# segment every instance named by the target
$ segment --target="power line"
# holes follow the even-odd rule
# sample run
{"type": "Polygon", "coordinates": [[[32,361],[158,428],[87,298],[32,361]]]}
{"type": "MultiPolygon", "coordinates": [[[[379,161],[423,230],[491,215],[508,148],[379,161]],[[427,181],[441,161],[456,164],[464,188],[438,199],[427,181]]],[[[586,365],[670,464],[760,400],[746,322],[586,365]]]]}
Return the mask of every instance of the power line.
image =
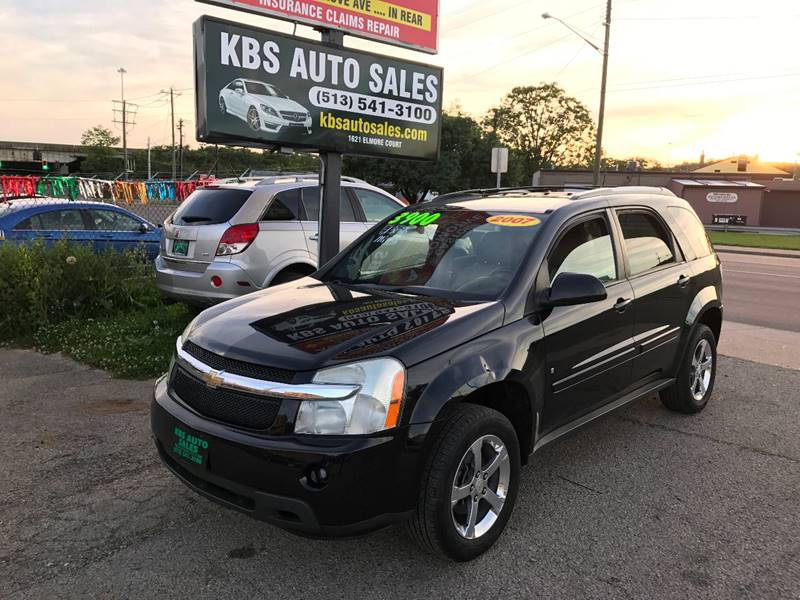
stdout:
{"type": "Polygon", "coordinates": [[[472,78],[493,69],[501,64],[512,62],[518,59],[532,54],[572,37],[572,34],[568,34],[540,46],[527,50],[510,58],[506,58],[500,61],[478,71],[467,74],[448,82],[448,85],[472,78]]]}

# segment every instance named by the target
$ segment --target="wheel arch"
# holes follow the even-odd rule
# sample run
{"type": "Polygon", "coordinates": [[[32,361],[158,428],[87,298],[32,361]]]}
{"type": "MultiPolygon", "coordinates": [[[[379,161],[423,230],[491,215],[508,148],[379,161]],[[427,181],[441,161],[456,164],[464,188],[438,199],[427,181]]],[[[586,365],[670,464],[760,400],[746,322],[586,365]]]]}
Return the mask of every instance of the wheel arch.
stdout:
{"type": "Polygon", "coordinates": [[[272,268],[268,274],[264,282],[263,287],[268,287],[280,275],[288,271],[297,271],[304,275],[309,275],[317,270],[318,266],[309,259],[302,257],[294,257],[283,262],[272,268]]]}
{"type": "Polygon", "coordinates": [[[716,287],[712,285],[702,288],[694,297],[687,313],[685,321],[688,326],[688,330],[687,335],[691,335],[691,333],[699,323],[707,325],[711,328],[718,343],[721,334],[722,320],[722,304],[721,299],[716,287]]]}
{"type": "Polygon", "coordinates": [[[414,377],[427,385],[415,403],[409,422],[413,424],[429,423],[445,419],[464,404],[474,404],[494,409],[508,418],[515,430],[519,441],[522,465],[526,463],[533,448],[538,416],[541,412],[540,399],[529,384],[520,377],[520,371],[510,367],[515,354],[511,343],[507,340],[499,340],[487,345],[467,345],[445,366],[435,360],[425,365],[414,377]]]}

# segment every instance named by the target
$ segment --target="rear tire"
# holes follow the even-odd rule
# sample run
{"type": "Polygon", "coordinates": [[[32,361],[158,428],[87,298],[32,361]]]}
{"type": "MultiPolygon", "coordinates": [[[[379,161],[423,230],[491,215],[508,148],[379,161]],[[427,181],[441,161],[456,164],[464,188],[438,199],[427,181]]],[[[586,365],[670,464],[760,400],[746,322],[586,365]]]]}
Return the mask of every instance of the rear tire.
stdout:
{"type": "Polygon", "coordinates": [[[712,394],[715,380],[717,360],[716,340],[711,329],[705,325],[700,324],[696,328],[690,339],[680,363],[678,374],[674,385],[660,392],[660,398],[663,404],[670,410],[687,414],[694,414],[703,410],[712,394]]]}
{"type": "Polygon", "coordinates": [[[447,422],[435,443],[424,469],[417,506],[408,523],[409,534],[418,544],[431,553],[457,561],[469,561],[482,554],[494,544],[503,531],[512,512],[519,484],[520,461],[518,440],[513,427],[506,417],[494,410],[482,406],[466,404],[459,407],[458,412],[447,422]]]}

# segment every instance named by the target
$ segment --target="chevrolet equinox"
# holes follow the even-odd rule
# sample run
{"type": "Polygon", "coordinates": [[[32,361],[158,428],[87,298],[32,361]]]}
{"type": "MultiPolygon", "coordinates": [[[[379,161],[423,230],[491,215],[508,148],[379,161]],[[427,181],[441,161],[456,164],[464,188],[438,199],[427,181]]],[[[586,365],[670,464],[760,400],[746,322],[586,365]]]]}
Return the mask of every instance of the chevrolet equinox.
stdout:
{"type": "Polygon", "coordinates": [[[179,337],[171,370],[156,383],[150,419],[157,449],[165,465],[190,488],[228,507],[295,532],[313,536],[346,536],[404,521],[412,537],[431,552],[460,561],[473,559],[495,544],[511,516],[520,486],[520,468],[540,449],[573,430],[635,400],[658,392],[667,409],[684,413],[701,412],[712,394],[722,317],[722,283],[718,259],[696,214],[685,201],[662,189],[629,187],[571,193],[527,190],[464,191],[390,214],[312,275],[219,304],[201,313],[179,337]]]}

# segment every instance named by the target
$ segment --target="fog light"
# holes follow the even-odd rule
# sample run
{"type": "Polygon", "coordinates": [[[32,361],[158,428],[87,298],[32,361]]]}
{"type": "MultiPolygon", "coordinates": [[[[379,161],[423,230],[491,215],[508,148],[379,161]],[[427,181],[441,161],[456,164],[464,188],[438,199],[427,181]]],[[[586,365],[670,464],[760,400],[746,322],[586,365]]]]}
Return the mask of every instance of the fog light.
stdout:
{"type": "Polygon", "coordinates": [[[223,282],[221,278],[220,277],[215,275],[211,277],[211,283],[213,287],[217,288],[221,287],[223,282]]]}

